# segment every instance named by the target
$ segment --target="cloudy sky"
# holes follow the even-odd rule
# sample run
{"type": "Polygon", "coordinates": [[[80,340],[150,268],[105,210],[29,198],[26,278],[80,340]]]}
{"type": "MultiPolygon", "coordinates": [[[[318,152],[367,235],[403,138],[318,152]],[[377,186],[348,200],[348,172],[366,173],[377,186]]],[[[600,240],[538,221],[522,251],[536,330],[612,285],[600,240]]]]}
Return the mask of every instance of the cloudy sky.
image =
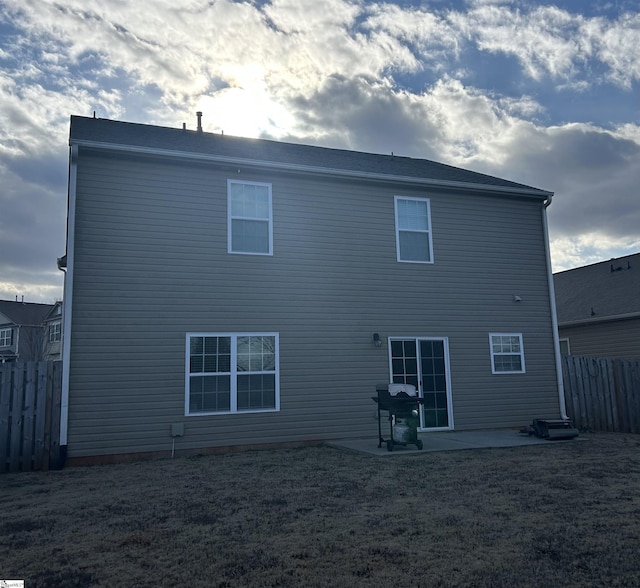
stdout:
{"type": "Polygon", "coordinates": [[[49,303],[62,296],[62,274],[56,268],[56,258],[65,253],[66,196],[69,116],[75,114],[177,127],[196,127],[195,111],[202,109],[204,130],[249,137],[265,137],[326,146],[427,158],[517,181],[556,192],[549,214],[554,271],[640,251],[640,13],[637,0],[451,0],[403,0],[374,2],[359,0],[0,0],[0,298],[49,303]]]}

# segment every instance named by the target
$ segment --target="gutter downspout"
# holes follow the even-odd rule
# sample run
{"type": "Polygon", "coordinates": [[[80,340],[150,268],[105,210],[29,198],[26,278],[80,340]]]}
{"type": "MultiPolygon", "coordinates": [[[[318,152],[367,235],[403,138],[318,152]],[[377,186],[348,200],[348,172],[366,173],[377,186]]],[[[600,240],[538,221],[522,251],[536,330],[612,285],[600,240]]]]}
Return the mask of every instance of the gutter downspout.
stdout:
{"type": "Polygon", "coordinates": [[[562,369],[562,364],[560,348],[555,293],[551,261],[549,236],[546,209],[552,204],[553,194],[550,194],[543,207],[542,212],[543,227],[545,243],[545,249],[548,277],[548,283],[551,311],[557,380],[559,398],[560,414],[561,418],[565,420],[569,420],[566,409],[562,369]]]}
{"type": "Polygon", "coordinates": [[[62,384],[60,426],[60,468],[64,465],[67,453],[68,431],[69,392],[70,384],[70,363],[73,285],[74,251],[76,199],[77,175],[78,145],[73,145],[70,149],[67,224],[67,242],[66,246],[67,266],[64,283],[63,325],[62,356],[62,384]]]}

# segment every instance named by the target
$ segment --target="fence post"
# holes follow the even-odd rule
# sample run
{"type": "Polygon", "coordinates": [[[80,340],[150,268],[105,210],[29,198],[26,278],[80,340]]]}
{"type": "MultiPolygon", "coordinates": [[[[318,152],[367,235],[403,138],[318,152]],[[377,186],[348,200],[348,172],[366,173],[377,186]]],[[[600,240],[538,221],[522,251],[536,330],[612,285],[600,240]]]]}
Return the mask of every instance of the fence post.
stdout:
{"type": "Polygon", "coordinates": [[[8,470],[9,464],[8,460],[9,442],[11,434],[10,425],[11,393],[12,388],[13,372],[11,367],[6,364],[0,366],[0,458],[2,461],[2,466],[0,469],[0,474],[8,470]]]}
{"type": "Polygon", "coordinates": [[[47,468],[60,469],[65,465],[61,463],[60,446],[60,424],[62,392],[62,365],[61,361],[51,362],[50,376],[48,379],[51,383],[51,399],[50,403],[51,409],[50,417],[47,421],[50,442],[49,447],[47,468]]]}
{"type": "Polygon", "coordinates": [[[46,412],[46,396],[47,374],[49,368],[50,362],[42,361],[38,363],[38,375],[36,405],[36,411],[34,457],[34,469],[44,469],[45,458],[44,460],[44,436],[46,412]]]}
{"type": "Polygon", "coordinates": [[[36,395],[36,386],[37,382],[36,375],[36,370],[37,364],[33,362],[26,363],[26,379],[24,389],[24,403],[22,415],[22,421],[23,425],[22,430],[21,467],[22,471],[30,471],[33,467],[32,463],[34,444],[35,407],[36,395]]]}

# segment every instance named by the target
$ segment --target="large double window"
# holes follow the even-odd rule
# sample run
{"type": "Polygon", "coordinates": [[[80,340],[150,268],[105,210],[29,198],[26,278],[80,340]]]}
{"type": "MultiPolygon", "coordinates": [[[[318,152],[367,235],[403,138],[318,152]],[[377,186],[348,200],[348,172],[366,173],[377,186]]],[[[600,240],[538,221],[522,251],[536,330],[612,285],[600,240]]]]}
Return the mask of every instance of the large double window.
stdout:
{"type": "Polygon", "coordinates": [[[191,333],[187,335],[186,362],[186,415],[246,412],[275,411],[279,410],[279,358],[277,333],[241,334],[191,333]]]}
{"type": "Polygon", "coordinates": [[[524,352],[522,335],[517,333],[492,333],[490,336],[491,360],[492,364],[492,373],[496,374],[521,373],[525,373],[524,352]]]}
{"type": "Polygon", "coordinates": [[[228,251],[232,253],[266,255],[272,255],[273,251],[272,224],[272,199],[271,184],[232,180],[228,180],[228,251]]]}
{"type": "Polygon", "coordinates": [[[430,203],[429,199],[395,196],[395,205],[396,243],[397,258],[398,262],[433,263],[430,203]]]}

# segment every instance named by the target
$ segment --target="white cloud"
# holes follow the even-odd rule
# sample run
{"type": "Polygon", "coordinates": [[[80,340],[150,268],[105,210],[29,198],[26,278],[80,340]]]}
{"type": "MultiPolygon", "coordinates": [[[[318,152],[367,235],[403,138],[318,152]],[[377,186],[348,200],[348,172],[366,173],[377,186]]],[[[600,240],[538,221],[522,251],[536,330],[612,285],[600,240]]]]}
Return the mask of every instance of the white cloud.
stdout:
{"type": "Polygon", "coordinates": [[[628,88],[640,79],[640,13],[624,13],[615,21],[609,21],[602,17],[588,17],[566,11],[552,5],[538,6],[521,10],[507,4],[489,1],[474,3],[474,7],[466,13],[452,12],[449,19],[468,39],[476,43],[480,50],[492,53],[502,53],[516,57],[522,65],[524,72],[536,81],[548,76],[557,81],[565,88],[583,88],[587,84],[602,83],[606,81],[628,88]]]}
{"type": "Polygon", "coordinates": [[[598,48],[598,58],[610,68],[607,74],[607,78],[616,83],[630,89],[633,82],[640,82],[640,13],[626,13],[617,21],[613,23],[607,23],[600,19],[593,22],[584,27],[585,34],[590,34],[598,48]]]}
{"type": "Polygon", "coordinates": [[[619,239],[613,238],[609,235],[594,232],[570,237],[561,236],[550,239],[550,246],[553,263],[553,271],[557,272],[635,253],[640,252],[640,238],[632,239],[619,239]]]}

